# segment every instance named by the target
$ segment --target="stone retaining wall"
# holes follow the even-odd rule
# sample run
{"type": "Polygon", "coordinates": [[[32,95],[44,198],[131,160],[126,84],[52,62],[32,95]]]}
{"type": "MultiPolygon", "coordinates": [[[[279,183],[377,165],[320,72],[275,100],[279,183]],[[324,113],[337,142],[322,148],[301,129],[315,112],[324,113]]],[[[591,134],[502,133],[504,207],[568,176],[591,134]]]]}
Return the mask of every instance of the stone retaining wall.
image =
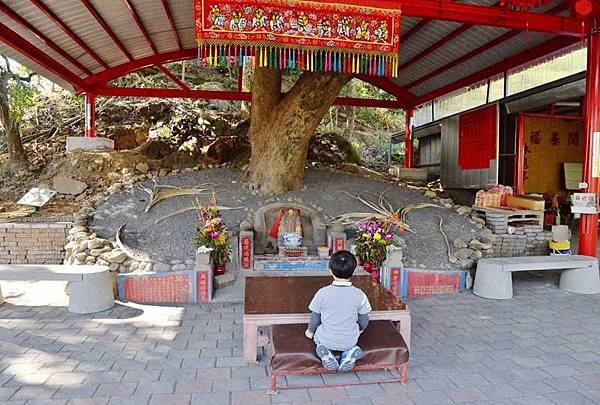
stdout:
{"type": "Polygon", "coordinates": [[[34,219],[30,218],[21,222],[9,223],[0,223],[0,264],[61,264],[66,256],[64,246],[67,241],[67,235],[72,226],[72,218],[62,218],[34,219]]]}

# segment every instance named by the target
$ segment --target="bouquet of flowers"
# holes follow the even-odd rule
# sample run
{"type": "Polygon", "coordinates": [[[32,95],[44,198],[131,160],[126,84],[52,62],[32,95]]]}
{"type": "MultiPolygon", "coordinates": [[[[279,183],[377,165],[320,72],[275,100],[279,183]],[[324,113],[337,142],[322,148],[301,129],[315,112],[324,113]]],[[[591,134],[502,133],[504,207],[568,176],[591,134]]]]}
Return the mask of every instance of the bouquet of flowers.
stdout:
{"type": "Polygon", "coordinates": [[[376,267],[380,266],[386,258],[386,254],[388,246],[397,244],[394,235],[396,228],[396,224],[391,217],[383,219],[374,217],[358,223],[358,234],[356,240],[356,254],[359,259],[376,267]]]}
{"type": "Polygon", "coordinates": [[[196,248],[203,246],[212,250],[211,255],[213,262],[217,268],[222,268],[231,258],[232,251],[229,243],[230,239],[230,232],[219,213],[214,196],[210,203],[207,205],[199,207],[198,212],[200,222],[198,232],[195,238],[194,244],[196,248]]]}

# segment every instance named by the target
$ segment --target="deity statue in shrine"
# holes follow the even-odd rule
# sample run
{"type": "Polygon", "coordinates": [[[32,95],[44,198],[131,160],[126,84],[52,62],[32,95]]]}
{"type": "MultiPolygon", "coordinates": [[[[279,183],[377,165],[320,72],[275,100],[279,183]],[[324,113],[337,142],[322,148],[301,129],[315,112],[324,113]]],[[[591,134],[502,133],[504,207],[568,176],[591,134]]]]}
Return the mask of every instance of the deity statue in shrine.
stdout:
{"type": "Polygon", "coordinates": [[[295,208],[283,208],[285,209],[280,209],[274,221],[268,236],[274,239],[280,248],[289,249],[296,249],[301,247],[303,243],[303,229],[300,210],[295,208]]]}

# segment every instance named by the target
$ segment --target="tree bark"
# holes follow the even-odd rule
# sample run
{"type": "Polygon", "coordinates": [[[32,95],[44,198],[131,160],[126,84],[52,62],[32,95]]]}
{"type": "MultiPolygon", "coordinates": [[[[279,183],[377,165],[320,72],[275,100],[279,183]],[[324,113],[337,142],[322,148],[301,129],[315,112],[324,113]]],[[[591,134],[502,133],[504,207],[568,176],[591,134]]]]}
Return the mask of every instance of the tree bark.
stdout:
{"type": "Polygon", "coordinates": [[[293,87],[285,96],[281,96],[281,71],[268,68],[256,68],[252,88],[253,97],[249,135],[251,146],[251,156],[249,168],[249,175],[252,181],[257,184],[262,192],[273,194],[297,189],[302,185],[309,142],[318,126],[346,83],[350,80],[351,75],[326,72],[304,72],[293,87]]]}
{"type": "Polygon", "coordinates": [[[11,117],[10,110],[10,106],[8,96],[8,82],[12,75],[10,72],[6,72],[1,76],[0,93],[0,121],[3,125],[7,142],[8,156],[8,163],[12,165],[23,165],[27,163],[27,156],[23,147],[20,132],[20,125],[11,117]]]}

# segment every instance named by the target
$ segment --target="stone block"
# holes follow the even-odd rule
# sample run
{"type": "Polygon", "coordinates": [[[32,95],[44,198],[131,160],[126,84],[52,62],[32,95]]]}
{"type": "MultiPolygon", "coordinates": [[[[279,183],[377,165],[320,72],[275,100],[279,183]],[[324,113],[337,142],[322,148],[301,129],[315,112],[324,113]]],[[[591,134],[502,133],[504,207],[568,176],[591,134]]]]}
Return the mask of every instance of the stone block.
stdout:
{"type": "Polygon", "coordinates": [[[75,195],[79,195],[87,189],[87,184],[83,182],[64,176],[56,176],[53,180],[53,189],[57,192],[61,194],[75,195]]]}
{"type": "Polygon", "coordinates": [[[92,137],[67,137],[66,146],[67,152],[72,152],[77,150],[94,151],[109,151],[114,150],[114,142],[111,140],[106,138],[92,137]]]}
{"type": "Polygon", "coordinates": [[[400,180],[409,182],[420,183],[426,183],[428,178],[428,173],[427,169],[421,168],[410,168],[412,169],[397,166],[395,169],[396,177],[400,180]]]}
{"type": "Polygon", "coordinates": [[[222,288],[229,285],[233,284],[235,280],[235,276],[233,272],[226,272],[225,274],[217,276],[214,277],[214,284],[215,288],[222,288]]]}

